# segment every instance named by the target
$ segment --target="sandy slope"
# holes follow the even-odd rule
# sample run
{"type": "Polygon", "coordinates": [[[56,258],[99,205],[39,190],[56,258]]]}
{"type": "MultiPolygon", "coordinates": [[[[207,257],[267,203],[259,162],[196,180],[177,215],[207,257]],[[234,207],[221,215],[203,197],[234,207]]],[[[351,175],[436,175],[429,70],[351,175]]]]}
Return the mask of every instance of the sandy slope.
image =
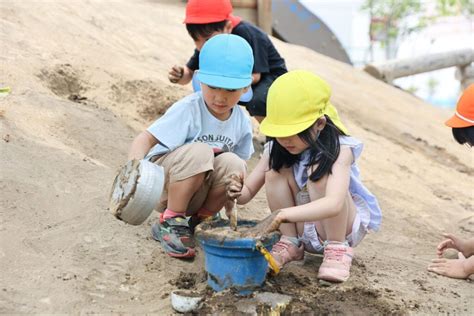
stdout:
{"type": "MultiPolygon", "coordinates": [[[[201,254],[193,263],[169,259],[149,236],[149,222],[138,227],[131,227],[113,219],[107,210],[107,194],[116,169],[125,161],[128,147],[133,137],[175,100],[189,91],[189,87],[182,88],[169,85],[165,74],[171,64],[185,62],[193,47],[181,22],[184,10],[178,1],[50,1],[1,1],[0,6],[0,85],[12,86],[12,94],[0,99],[0,258],[0,313],[77,313],[81,312],[172,313],[168,297],[169,290],[177,288],[184,277],[197,277],[194,287],[203,288],[201,254]]],[[[365,142],[366,148],[360,163],[365,183],[378,197],[385,213],[382,231],[367,238],[357,250],[357,258],[352,279],[345,285],[321,289],[315,280],[317,262],[310,258],[302,265],[294,265],[267,284],[267,289],[302,297],[302,303],[294,306],[293,312],[311,311],[353,313],[440,313],[473,314],[473,284],[427,274],[425,270],[442,231],[454,231],[466,237],[474,234],[473,203],[473,151],[455,144],[448,129],[441,124],[449,113],[433,108],[408,94],[374,80],[364,73],[303,48],[275,42],[291,69],[302,68],[315,71],[333,86],[333,101],[351,132],[365,142]]],[[[241,213],[254,217],[263,217],[267,212],[263,193],[243,209],[241,213]]],[[[215,298],[209,298],[209,310],[216,309],[215,298]]]]}

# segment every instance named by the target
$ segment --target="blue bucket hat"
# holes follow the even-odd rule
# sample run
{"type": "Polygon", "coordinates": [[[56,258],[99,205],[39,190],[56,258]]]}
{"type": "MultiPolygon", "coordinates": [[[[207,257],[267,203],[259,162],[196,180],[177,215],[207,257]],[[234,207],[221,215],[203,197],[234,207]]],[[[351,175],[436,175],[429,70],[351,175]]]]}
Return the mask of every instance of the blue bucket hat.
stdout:
{"type": "Polygon", "coordinates": [[[205,43],[201,50],[199,57],[199,71],[197,75],[198,80],[203,83],[210,86],[227,89],[239,89],[244,88],[250,85],[252,81],[252,73],[254,62],[252,49],[248,43],[241,37],[230,34],[221,34],[214,36],[205,43]]]}

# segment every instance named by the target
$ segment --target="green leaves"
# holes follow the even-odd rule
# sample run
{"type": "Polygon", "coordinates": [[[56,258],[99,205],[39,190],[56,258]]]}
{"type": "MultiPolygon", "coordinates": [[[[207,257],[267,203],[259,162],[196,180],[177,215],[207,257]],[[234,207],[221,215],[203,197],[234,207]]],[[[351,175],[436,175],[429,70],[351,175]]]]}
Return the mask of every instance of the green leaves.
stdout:
{"type": "Polygon", "coordinates": [[[439,17],[453,15],[465,15],[469,16],[474,14],[474,1],[470,0],[436,0],[434,8],[433,3],[420,0],[366,0],[361,9],[369,12],[371,20],[370,31],[370,37],[372,41],[380,42],[382,47],[395,47],[397,40],[415,31],[418,31],[435,22],[439,17]],[[408,21],[407,17],[415,17],[408,21]]]}

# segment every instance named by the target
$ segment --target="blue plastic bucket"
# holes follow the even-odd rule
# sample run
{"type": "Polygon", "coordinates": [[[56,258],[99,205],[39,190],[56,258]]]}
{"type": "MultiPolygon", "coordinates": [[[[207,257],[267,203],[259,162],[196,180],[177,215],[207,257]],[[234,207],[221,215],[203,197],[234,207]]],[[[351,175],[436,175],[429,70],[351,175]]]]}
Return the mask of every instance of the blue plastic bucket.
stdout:
{"type": "MultiPolygon", "coordinates": [[[[249,238],[227,238],[220,236],[213,237],[212,233],[212,229],[208,229],[203,233],[197,230],[196,235],[197,239],[200,243],[205,255],[205,265],[208,276],[208,283],[211,288],[216,291],[220,291],[230,288],[236,290],[239,294],[244,295],[249,294],[264,283],[268,267],[268,263],[264,257],[256,248],[256,240],[249,238]]],[[[274,234],[261,242],[268,251],[279,239],[279,234],[274,234]]],[[[226,221],[221,220],[216,227],[221,227],[226,221]]],[[[254,224],[256,223],[247,221],[243,225],[254,224]]]]}

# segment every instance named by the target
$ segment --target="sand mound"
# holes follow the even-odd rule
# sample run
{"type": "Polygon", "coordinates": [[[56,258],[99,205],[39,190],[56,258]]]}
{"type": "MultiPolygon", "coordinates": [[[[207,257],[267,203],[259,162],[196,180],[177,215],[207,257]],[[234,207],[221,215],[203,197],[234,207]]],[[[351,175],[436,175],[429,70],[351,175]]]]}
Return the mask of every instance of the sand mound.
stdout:
{"type": "MultiPolygon", "coordinates": [[[[0,2],[0,86],[10,86],[13,92],[0,99],[0,262],[3,272],[0,278],[0,313],[171,313],[168,293],[179,286],[180,272],[202,275],[204,257],[200,253],[194,262],[179,261],[166,256],[149,234],[150,222],[134,228],[116,220],[107,210],[107,195],[117,168],[124,163],[132,139],[171,104],[190,91],[190,87],[170,85],[165,76],[171,64],[183,64],[192,52],[193,44],[182,25],[183,3],[175,1],[133,1],[118,0],[113,2],[39,1],[0,2]]],[[[365,183],[379,198],[385,215],[381,233],[370,235],[356,251],[357,259],[350,281],[341,286],[322,288],[315,280],[318,262],[309,257],[303,265],[293,265],[265,285],[265,290],[286,293],[302,299],[291,307],[294,313],[313,311],[325,313],[443,313],[470,314],[474,313],[472,284],[427,274],[425,267],[433,256],[442,231],[458,232],[465,237],[474,233],[472,182],[474,152],[454,143],[449,130],[441,124],[451,114],[432,107],[406,93],[377,81],[362,72],[301,47],[274,41],[291,69],[304,68],[319,74],[333,86],[333,101],[352,134],[362,139],[366,146],[360,165],[365,183]]],[[[268,213],[263,192],[252,203],[238,210],[244,216],[263,217],[268,213]]],[[[218,299],[211,295],[206,304],[207,310],[219,310],[218,299]]],[[[194,288],[205,290],[204,278],[195,276],[194,288]]],[[[235,297],[228,295],[226,303],[232,308],[235,297]]]]}

